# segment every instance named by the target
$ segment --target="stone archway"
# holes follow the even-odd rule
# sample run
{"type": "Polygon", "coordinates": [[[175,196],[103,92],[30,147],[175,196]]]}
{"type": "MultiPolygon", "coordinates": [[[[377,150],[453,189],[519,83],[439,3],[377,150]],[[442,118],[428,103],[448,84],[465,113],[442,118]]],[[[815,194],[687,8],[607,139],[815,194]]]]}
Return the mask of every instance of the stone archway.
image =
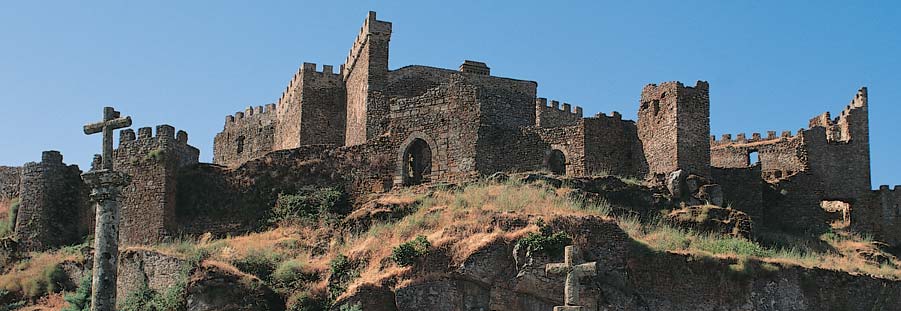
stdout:
{"type": "Polygon", "coordinates": [[[547,169],[552,173],[556,175],[566,175],[566,156],[561,150],[557,149],[553,149],[549,154],[547,161],[547,169]]]}
{"type": "Polygon", "coordinates": [[[401,175],[405,186],[415,185],[430,181],[432,166],[432,151],[428,143],[424,140],[420,138],[415,138],[407,144],[404,150],[401,163],[402,167],[401,175]]]}

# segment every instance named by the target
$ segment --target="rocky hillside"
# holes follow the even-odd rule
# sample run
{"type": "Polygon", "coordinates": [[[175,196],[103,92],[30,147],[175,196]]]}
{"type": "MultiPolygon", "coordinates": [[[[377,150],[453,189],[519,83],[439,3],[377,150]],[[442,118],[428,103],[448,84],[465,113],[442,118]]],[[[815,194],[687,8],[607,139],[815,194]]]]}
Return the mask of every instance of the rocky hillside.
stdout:
{"type": "MultiPolygon", "coordinates": [[[[119,302],[122,310],[548,310],[563,303],[563,277],[545,274],[545,264],[562,262],[564,245],[577,245],[586,261],[598,262],[598,275],[582,279],[581,304],[592,310],[892,310],[901,304],[901,261],[880,249],[880,244],[839,228],[819,236],[798,236],[755,227],[746,214],[711,205],[685,206],[674,204],[663,189],[646,188],[633,181],[610,177],[559,179],[537,174],[509,176],[501,175],[464,185],[433,185],[374,196],[346,211],[340,193],[327,187],[281,197],[270,213],[272,226],[264,231],[236,237],[206,237],[124,250],[120,258],[119,302]]],[[[48,253],[30,254],[9,261],[0,280],[2,302],[12,307],[80,310],[88,284],[83,282],[91,250],[86,247],[72,247],[48,253]]]]}

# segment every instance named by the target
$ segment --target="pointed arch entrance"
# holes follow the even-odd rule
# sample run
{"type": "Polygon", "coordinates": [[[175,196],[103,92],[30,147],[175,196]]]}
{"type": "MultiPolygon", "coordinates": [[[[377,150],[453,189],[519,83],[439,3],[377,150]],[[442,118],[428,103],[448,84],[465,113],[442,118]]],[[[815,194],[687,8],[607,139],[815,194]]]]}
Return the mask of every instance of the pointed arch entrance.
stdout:
{"type": "Polygon", "coordinates": [[[432,172],[436,169],[433,167],[434,159],[434,155],[436,151],[434,142],[426,135],[419,132],[415,132],[408,137],[401,145],[398,151],[398,178],[394,180],[396,184],[399,183],[404,186],[408,186],[420,184],[432,181],[432,172]]]}

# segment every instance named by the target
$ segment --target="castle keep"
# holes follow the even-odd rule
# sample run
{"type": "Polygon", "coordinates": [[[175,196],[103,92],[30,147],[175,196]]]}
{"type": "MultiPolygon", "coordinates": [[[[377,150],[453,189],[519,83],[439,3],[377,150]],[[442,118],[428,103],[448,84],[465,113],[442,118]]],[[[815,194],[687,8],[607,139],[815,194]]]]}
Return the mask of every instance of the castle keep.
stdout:
{"type": "MultiPolygon", "coordinates": [[[[209,232],[223,234],[257,228],[280,193],[291,193],[305,185],[338,185],[353,197],[416,184],[460,181],[497,172],[544,170],[560,175],[613,175],[638,178],[654,185],[669,187],[674,197],[691,204],[714,203],[741,210],[765,225],[792,231],[820,231],[837,219],[894,245],[901,243],[901,189],[884,186],[873,192],[870,179],[867,89],[861,88],[847,107],[834,119],[828,112],[814,117],[805,128],[793,131],[711,136],[709,86],[704,80],[688,86],[676,81],[648,85],[641,89],[637,121],[623,120],[619,112],[586,116],[580,107],[537,96],[537,82],[494,76],[486,63],[466,60],[456,70],[414,65],[389,70],[389,46],[393,26],[370,12],[340,67],[303,63],[274,103],[248,108],[225,117],[224,129],[214,137],[213,164],[198,163],[199,151],[187,143],[187,134],[164,124],[153,134],[150,128],[122,131],[113,166],[135,178],[123,193],[120,241],[124,244],[155,243],[177,235],[209,232]]],[[[62,244],[40,229],[52,215],[83,215],[90,212],[80,199],[57,200],[57,187],[81,196],[77,168],[64,167],[60,155],[50,153],[39,163],[31,163],[22,168],[0,167],[0,198],[22,197],[19,221],[32,218],[37,227],[16,226],[20,244],[34,249],[62,244]]],[[[64,229],[76,237],[85,223],[64,229]]]]}

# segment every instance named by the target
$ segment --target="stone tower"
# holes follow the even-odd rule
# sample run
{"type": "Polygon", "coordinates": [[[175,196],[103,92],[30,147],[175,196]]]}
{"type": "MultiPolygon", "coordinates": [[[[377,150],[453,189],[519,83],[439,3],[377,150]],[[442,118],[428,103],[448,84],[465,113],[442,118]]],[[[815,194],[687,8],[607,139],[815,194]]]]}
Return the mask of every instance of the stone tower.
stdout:
{"type": "Polygon", "coordinates": [[[80,177],[81,172],[77,165],[65,165],[61,154],[57,151],[44,151],[40,163],[30,162],[25,164],[22,171],[20,192],[21,201],[16,219],[15,234],[23,251],[40,251],[81,241],[92,224],[93,213],[87,201],[87,190],[80,177]]]}
{"type": "Polygon", "coordinates": [[[805,141],[810,168],[813,173],[821,177],[824,183],[824,197],[828,199],[850,200],[871,192],[869,131],[868,114],[868,96],[866,87],[862,87],[838,116],[833,118],[826,112],[810,120],[809,124],[811,131],[805,141]]]}
{"type": "Polygon", "coordinates": [[[304,63],[292,79],[278,103],[278,121],[276,122],[275,150],[289,149],[296,148],[302,145],[325,144],[344,145],[344,131],[346,114],[345,105],[346,90],[340,73],[334,73],[333,67],[329,65],[322,65],[322,71],[317,71],[317,65],[312,63],[304,63]]]}
{"type": "Polygon", "coordinates": [[[686,87],[680,82],[664,82],[659,85],[651,84],[644,87],[641,95],[637,126],[639,138],[643,146],[644,154],[647,160],[649,175],[666,174],[680,169],[686,172],[710,177],[710,156],[709,87],[706,81],[698,81],[694,87],[686,87]]]}
{"type": "Polygon", "coordinates": [[[387,103],[387,101],[374,100],[383,93],[387,80],[389,44],[392,27],[390,22],[376,20],[376,13],[370,11],[354,43],[342,68],[342,75],[346,84],[347,116],[346,120],[345,145],[359,145],[382,133],[385,129],[384,119],[387,118],[387,107],[380,107],[381,103],[387,103]]]}
{"type": "Polygon", "coordinates": [[[137,134],[131,129],[121,130],[119,148],[114,151],[114,169],[129,174],[133,181],[121,191],[120,230],[119,241],[121,246],[157,243],[174,234],[176,186],[176,175],[180,168],[198,163],[199,150],[189,145],[187,133],[181,130],[176,135],[174,127],[167,125],[158,125],[156,129],[156,136],[152,135],[152,129],[148,127],[140,128],[137,134]]]}

